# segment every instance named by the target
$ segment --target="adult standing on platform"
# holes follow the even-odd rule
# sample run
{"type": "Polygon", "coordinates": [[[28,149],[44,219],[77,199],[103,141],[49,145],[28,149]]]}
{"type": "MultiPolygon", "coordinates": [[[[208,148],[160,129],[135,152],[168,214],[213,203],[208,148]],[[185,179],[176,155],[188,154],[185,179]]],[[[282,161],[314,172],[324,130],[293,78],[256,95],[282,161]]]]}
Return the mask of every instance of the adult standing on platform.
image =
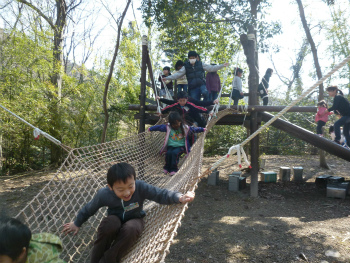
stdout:
{"type": "Polygon", "coordinates": [[[339,87],[335,86],[329,86],[326,90],[328,93],[330,97],[334,97],[334,99],[333,104],[331,108],[328,108],[328,112],[334,111],[334,113],[339,113],[340,117],[340,119],[335,122],[334,125],[335,138],[334,142],[340,144],[341,134],[340,127],[343,126],[343,132],[348,145],[350,148],[350,136],[349,132],[350,120],[350,104],[348,100],[344,97],[342,91],[337,88],[339,87]]]}
{"type": "Polygon", "coordinates": [[[268,105],[268,96],[269,80],[272,75],[274,69],[268,68],[261,82],[258,86],[258,91],[260,96],[263,101],[263,105],[268,105]]]}
{"type": "Polygon", "coordinates": [[[205,100],[208,100],[208,92],[206,88],[206,84],[204,74],[205,76],[205,71],[210,72],[215,72],[229,65],[229,63],[225,63],[220,65],[215,65],[215,66],[203,63],[201,61],[197,61],[197,53],[194,51],[190,51],[188,54],[188,61],[185,62],[184,65],[178,72],[164,78],[162,80],[174,80],[180,78],[186,74],[186,76],[188,83],[188,88],[189,96],[199,101],[202,94],[205,100]]]}

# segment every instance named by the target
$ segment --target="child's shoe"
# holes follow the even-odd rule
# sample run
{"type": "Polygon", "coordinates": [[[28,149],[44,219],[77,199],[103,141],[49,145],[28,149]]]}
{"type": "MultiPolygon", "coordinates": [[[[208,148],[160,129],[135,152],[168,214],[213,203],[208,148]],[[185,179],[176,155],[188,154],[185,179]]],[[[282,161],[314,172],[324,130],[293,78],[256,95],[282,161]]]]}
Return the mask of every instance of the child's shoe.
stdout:
{"type": "Polygon", "coordinates": [[[173,170],[171,173],[170,171],[170,176],[172,176],[176,174],[175,170],[174,172],[173,170]]]}
{"type": "Polygon", "coordinates": [[[168,174],[169,172],[165,169],[163,169],[164,174],[168,174]]]}

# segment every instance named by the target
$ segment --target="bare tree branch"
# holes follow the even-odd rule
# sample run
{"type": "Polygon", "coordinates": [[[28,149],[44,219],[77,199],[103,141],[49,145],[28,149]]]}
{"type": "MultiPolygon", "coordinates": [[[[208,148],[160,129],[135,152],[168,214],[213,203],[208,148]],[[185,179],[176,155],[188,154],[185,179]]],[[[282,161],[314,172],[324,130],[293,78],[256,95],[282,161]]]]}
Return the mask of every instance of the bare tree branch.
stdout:
{"type": "Polygon", "coordinates": [[[109,115],[107,107],[107,97],[109,86],[112,76],[114,69],[114,67],[118,53],[119,49],[120,42],[121,32],[123,21],[126,15],[126,13],[131,2],[131,0],[128,0],[127,4],[119,20],[118,27],[117,42],[115,47],[115,51],[113,57],[110,67],[109,73],[105,84],[105,88],[103,100],[103,106],[105,117],[104,125],[102,134],[101,143],[105,142],[107,130],[109,115]]]}
{"type": "Polygon", "coordinates": [[[46,20],[54,31],[57,31],[58,30],[54,24],[53,24],[52,20],[45,15],[42,11],[31,3],[30,3],[25,0],[16,0],[30,7],[38,13],[42,18],[46,20]]]}

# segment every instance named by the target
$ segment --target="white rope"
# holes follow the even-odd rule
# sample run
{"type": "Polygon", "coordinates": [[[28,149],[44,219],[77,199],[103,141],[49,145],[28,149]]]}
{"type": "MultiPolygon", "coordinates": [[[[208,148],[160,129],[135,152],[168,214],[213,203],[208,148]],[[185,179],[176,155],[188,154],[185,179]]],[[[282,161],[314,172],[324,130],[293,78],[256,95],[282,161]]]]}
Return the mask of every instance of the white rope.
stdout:
{"type": "Polygon", "coordinates": [[[161,81],[163,84],[165,91],[166,95],[165,98],[169,100],[173,100],[173,98],[168,89],[166,84],[163,80],[162,75],[163,74],[159,73],[159,78],[160,76],[161,81]]]}
{"type": "Polygon", "coordinates": [[[62,145],[62,143],[61,142],[50,135],[44,132],[38,128],[34,126],[17,115],[6,108],[4,106],[0,105],[0,107],[12,115],[29,126],[34,129],[33,134],[36,140],[39,139],[39,136],[42,135],[46,138],[53,142],[54,143],[58,145],[62,145]]]}
{"type": "MultiPolygon", "coordinates": [[[[242,125],[242,127],[244,127],[244,123],[246,119],[248,112],[248,105],[246,104],[244,105],[240,105],[242,109],[241,111],[245,114],[242,125]]],[[[237,110],[239,111],[239,104],[237,110]]]]}
{"type": "MultiPolygon", "coordinates": [[[[230,95],[229,100],[227,107],[228,108],[230,108],[232,101],[232,95],[234,87],[233,88],[233,84],[232,82],[232,87],[230,95]]],[[[236,71],[237,73],[238,66],[235,67],[233,82],[234,80],[234,79],[236,76],[236,71]]]]}
{"type": "MultiPolygon", "coordinates": [[[[239,145],[242,147],[245,145],[273,123],[273,122],[279,118],[285,113],[292,107],[296,105],[298,103],[310,93],[318,86],[331,76],[333,74],[346,64],[346,63],[350,61],[350,55],[347,57],[340,63],[335,67],[328,73],[311,86],[311,87],[304,92],[302,93],[300,97],[293,101],[277,114],[252,134],[245,140],[239,145]]],[[[212,171],[218,167],[223,161],[227,159],[230,155],[235,153],[234,146],[229,149],[229,150],[227,155],[222,157],[209,168],[209,171],[212,171]]]]}

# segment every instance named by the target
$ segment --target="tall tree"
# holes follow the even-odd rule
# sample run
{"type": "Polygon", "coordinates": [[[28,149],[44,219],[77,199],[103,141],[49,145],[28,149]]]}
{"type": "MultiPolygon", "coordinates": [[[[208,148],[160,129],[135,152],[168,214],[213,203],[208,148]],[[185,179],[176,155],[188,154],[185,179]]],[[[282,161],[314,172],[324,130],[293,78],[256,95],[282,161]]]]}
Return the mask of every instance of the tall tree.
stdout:
{"type": "MultiPolygon", "coordinates": [[[[317,49],[306,20],[304,9],[303,5],[301,0],[296,0],[297,4],[298,4],[299,12],[302,24],[308,41],[310,45],[316,71],[318,79],[322,79],[322,73],[318,58],[317,49]]],[[[320,166],[324,168],[329,169],[328,164],[327,164],[324,151],[320,151],[320,166]]],[[[324,87],[322,82],[319,86],[319,93],[318,100],[320,101],[324,99],[324,87]]]]}
{"type": "Polygon", "coordinates": [[[110,67],[109,73],[105,83],[105,87],[103,99],[103,108],[105,117],[101,139],[101,143],[104,143],[106,139],[107,129],[108,125],[109,115],[107,104],[107,98],[109,86],[113,73],[115,64],[119,49],[120,43],[122,25],[128,9],[131,2],[131,0],[128,0],[125,8],[123,12],[120,17],[116,20],[118,27],[116,44],[113,57],[111,62],[110,67]]]}
{"type": "Polygon", "coordinates": [[[209,57],[218,52],[221,56],[228,56],[229,59],[237,49],[239,42],[239,37],[242,32],[247,32],[247,24],[254,24],[259,37],[259,45],[262,50],[266,50],[267,46],[265,39],[270,38],[275,34],[280,32],[280,25],[275,22],[267,22],[264,18],[270,4],[268,0],[205,0],[201,1],[195,0],[180,0],[176,1],[158,0],[143,0],[141,8],[146,24],[153,24],[162,34],[162,44],[161,49],[179,49],[178,53],[183,56],[190,50],[196,50],[201,54],[205,54],[209,57]],[[224,44],[220,50],[216,51],[215,47],[220,42],[224,44]]]}
{"type": "MultiPolygon", "coordinates": [[[[60,105],[62,93],[62,82],[64,59],[63,55],[64,35],[67,24],[67,19],[74,16],[72,14],[76,8],[82,4],[82,0],[58,0],[46,2],[37,1],[17,0],[17,1],[22,3],[29,7],[41,17],[49,26],[53,32],[53,43],[52,47],[53,57],[53,70],[51,74],[51,82],[56,87],[56,91],[51,99],[57,102],[51,103],[51,119],[50,134],[59,140],[61,140],[61,118],[60,105]],[[55,11],[55,13],[51,13],[51,9],[55,11]],[[49,11],[45,13],[44,9],[49,11]]],[[[62,156],[62,151],[59,146],[52,144],[51,155],[51,163],[60,163],[62,156]]]]}

